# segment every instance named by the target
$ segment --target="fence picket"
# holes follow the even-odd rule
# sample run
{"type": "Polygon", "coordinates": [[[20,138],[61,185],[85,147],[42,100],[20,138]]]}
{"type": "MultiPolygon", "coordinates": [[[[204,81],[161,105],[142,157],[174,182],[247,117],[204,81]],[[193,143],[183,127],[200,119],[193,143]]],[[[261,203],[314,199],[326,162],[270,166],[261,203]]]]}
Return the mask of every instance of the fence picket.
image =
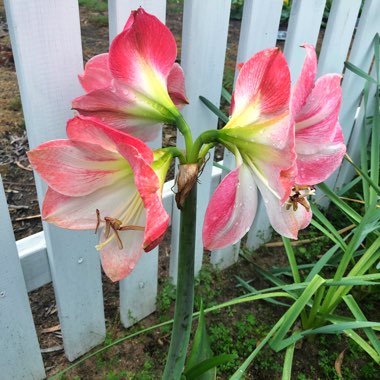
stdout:
{"type": "Polygon", "coordinates": [[[335,0],[332,4],[327,24],[322,46],[318,62],[318,77],[328,73],[340,73],[343,71],[344,65],[352,38],[362,0],[335,0]],[[330,53],[334,51],[334,55],[330,53]]]}
{"type": "MultiPolygon", "coordinates": [[[[197,138],[203,131],[217,127],[217,117],[210,112],[199,99],[200,94],[204,96],[214,104],[218,106],[220,102],[229,18],[231,2],[227,0],[209,0],[204,2],[185,0],[184,7],[182,38],[182,52],[181,63],[186,77],[186,91],[190,104],[184,108],[183,113],[185,119],[191,127],[193,136],[197,138]]],[[[203,252],[202,231],[204,215],[209,199],[211,179],[213,151],[209,163],[205,166],[198,189],[196,240],[195,274],[199,272],[202,264],[203,252]]],[[[179,211],[174,206],[172,225],[172,238],[170,264],[170,275],[175,283],[177,275],[178,236],[179,226],[179,211]]]]}
{"type": "Polygon", "coordinates": [[[325,6],[326,0],[293,0],[291,10],[288,27],[287,35],[285,43],[284,52],[288,62],[293,84],[297,79],[303,63],[305,55],[304,49],[300,48],[300,45],[306,42],[310,44],[316,45],[325,6]]]}
{"type": "Polygon", "coordinates": [[[3,375],[13,379],[33,379],[37,380],[45,378],[45,372],[39,345],[31,311],[29,301],[17,250],[3,187],[2,181],[0,175],[0,214],[2,218],[0,225],[0,244],[1,248],[0,261],[0,318],[1,322],[0,335],[0,367],[3,375]]]}
{"type": "MultiPolygon", "coordinates": [[[[376,33],[380,33],[380,24],[379,20],[380,8],[380,2],[375,0],[366,0],[363,7],[359,23],[352,47],[349,57],[349,61],[368,73],[373,57],[373,39],[376,33]]],[[[340,116],[340,121],[347,146],[347,153],[351,156],[358,156],[360,148],[358,141],[352,132],[357,111],[358,106],[360,101],[364,83],[356,74],[346,70],[342,86],[343,95],[340,116]]],[[[329,186],[333,187],[340,188],[352,178],[353,174],[352,168],[347,162],[343,162],[339,172],[336,171],[326,182],[329,186]]]]}
{"type": "MultiPolygon", "coordinates": [[[[148,253],[144,253],[134,269],[132,274],[120,282],[120,315],[123,326],[128,327],[155,311],[157,291],[158,277],[158,246],[148,253]]],[[[151,0],[126,2],[121,0],[109,0],[109,8],[110,42],[116,34],[121,32],[131,12],[141,6],[148,12],[155,15],[163,22],[165,22],[166,0],[155,1],[151,0]]],[[[158,148],[162,146],[161,136],[149,145],[153,148],[158,148]]]]}
{"type": "MultiPolygon", "coordinates": [[[[72,115],[70,108],[72,99],[80,94],[81,89],[76,75],[83,70],[80,33],[78,2],[74,0],[61,1],[57,0],[48,1],[38,0],[32,2],[27,0],[12,1],[6,0],[5,5],[19,84],[29,142],[31,148],[47,140],[65,137],[65,123],[72,115]]],[[[99,257],[94,248],[96,242],[94,234],[60,229],[50,225],[44,224],[45,235],[49,260],[66,354],[69,360],[73,360],[95,346],[102,342],[105,336],[105,327],[99,257]]],[[[45,187],[40,179],[36,178],[40,205],[43,197],[45,187]]]]}
{"type": "Polygon", "coordinates": [[[163,22],[165,22],[166,14],[166,0],[127,0],[129,1],[121,0],[108,0],[109,26],[109,38],[111,42],[115,36],[123,30],[125,23],[129,16],[131,11],[136,9],[142,7],[149,13],[153,14],[159,18],[163,22]]]}

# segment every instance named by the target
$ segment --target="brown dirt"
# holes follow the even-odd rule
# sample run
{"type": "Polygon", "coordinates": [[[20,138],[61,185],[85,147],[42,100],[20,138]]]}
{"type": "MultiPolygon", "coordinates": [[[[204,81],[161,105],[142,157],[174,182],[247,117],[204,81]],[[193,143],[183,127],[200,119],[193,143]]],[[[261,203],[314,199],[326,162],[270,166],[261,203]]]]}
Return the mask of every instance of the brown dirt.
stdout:
{"type": "MultiPolygon", "coordinates": [[[[13,59],[5,18],[5,14],[2,2],[0,2],[0,85],[2,89],[0,96],[0,172],[2,176],[16,238],[19,239],[41,230],[38,204],[33,179],[25,153],[28,147],[13,59]]],[[[68,374],[66,379],[74,379],[76,375],[83,379],[130,379],[132,373],[139,373],[148,359],[154,364],[152,369],[153,377],[159,380],[170,337],[168,329],[160,329],[131,340],[127,341],[88,361],[68,374]],[[111,377],[113,369],[118,373],[125,369],[129,375],[111,377]]],[[[42,349],[56,347],[57,351],[43,354],[48,377],[71,365],[63,354],[61,337],[53,289],[51,283],[29,294],[32,310],[40,342],[42,349]]],[[[264,302],[247,304],[207,316],[208,327],[222,322],[233,324],[240,320],[244,321],[248,313],[254,314],[258,324],[265,326],[255,335],[256,344],[265,336],[266,328],[275,322],[285,310],[264,302]]],[[[159,310],[131,329],[127,330],[122,328],[118,315],[118,285],[112,283],[104,276],[104,298],[108,340],[114,340],[145,327],[150,326],[162,320],[163,316],[159,310]]],[[[247,262],[242,261],[222,273],[213,275],[212,279],[213,283],[212,288],[216,293],[215,304],[243,294],[241,288],[236,287],[236,280],[234,276],[238,275],[245,279],[253,279],[256,289],[268,286],[247,262]]],[[[108,28],[96,26],[90,21],[100,12],[91,12],[81,7],[81,20],[84,56],[85,61],[94,55],[107,51],[108,46],[108,28]]],[[[247,373],[246,379],[280,379],[282,374],[273,365],[282,366],[283,354],[276,354],[267,348],[262,356],[262,363],[272,363],[266,368],[258,359],[247,373]]],[[[318,347],[313,343],[305,342],[302,348],[296,349],[294,374],[304,373],[313,378],[318,378],[318,347]],[[317,369],[315,373],[310,373],[311,366],[317,369]]],[[[233,73],[241,21],[232,20],[229,32],[226,65],[226,70],[233,73]]],[[[286,264],[286,257],[281,249],[264,250],[254,254],[255,261],[264,267],[281,266],[286,264]]],[[[168,8],[167,24],[175,35],[180,53],[182,21],[181,7],[171,2],[168,8]]],[[[160,249],[159,267],[160,277],[159,284],[161,290],[164,286],[164,279],[168,274],[170,245],[170,231],[160,249]]],[[[165,146],[174,145],[177,132],[168,126],[164,131],[163,138],[165,146]]],[[[346,347],[348,342],[344,340],[334,346],[337,355],[346,347]]],[[[354,374],[361,363],[353,360],[350,365],[354,374]]],[[[217,148],[217,160],[223,157],[223,149],[217,148]]],[[[173,304],[170,309],[165,311],[166,316],[172,315],[173,304]]],[[[197,291],[202,293],[202,285],[197,291]]]]}

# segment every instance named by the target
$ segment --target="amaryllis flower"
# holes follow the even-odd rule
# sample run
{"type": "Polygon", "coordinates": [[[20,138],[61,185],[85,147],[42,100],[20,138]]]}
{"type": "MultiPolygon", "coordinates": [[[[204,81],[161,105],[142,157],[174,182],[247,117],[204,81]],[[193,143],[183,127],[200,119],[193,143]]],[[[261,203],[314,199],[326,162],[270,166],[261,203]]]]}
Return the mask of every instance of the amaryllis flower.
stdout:
{"type": "Polygon", "coordinates": [[[187,101],[184,88],[184,76],[181,67],[175,62],[177,50],[175,40],[169,29],[154,16],[147,13],[141,8],[131,13],[122,33],[116,36],[111,44],[109,53],[101,54],[90,59],[86,65],[84,73],[78,77],[87,94],[74,99],[72,106],[82,115],[96,116],[108,125],[126,132],[146,141],[152,140],[160,133],[162,123],[174,123],[179,114],[179,110],[187,101]]]}
{"type": "Polygon", "coordinates": [[[307,197],[314,193],[314,185],[322,182],[332,174],[341,163],[346,150],[340,124],[338,118],[342,96],[341,85],[341,74],[327,74],[315,80],[317,68],[317,57],[313,46],[305,44],[306,58],[300,75],[292,93],[291,108],[292,115],[295,121],[295,139],[297,158],[297,174],[292,193],[285,205],[279,212],[273,211],[269,216],[272,224],[276,230],[282,231],[285,236],[296,239],[298,234],[298,230],[305,228],[310,222],[312,215],[307,197]]]}
{"type": "Polygon", "coordinates": [[[289,110],[290,96],[290,76],[288,67],[283,55],[278,48],[264,50],[256,54],[242,66],[237,81],[232,103],[230,120],[224,128],[218,132],[218,140],[235,154],[237,167],[226,176],[213,194],[206,212],[203,230],[204,247],[211,250],[224,247],[237,241],[249,230],[255,215],[257,206],[257,186],[263,197],[268,213],[277,212],[290,196],[296,174],[294,140],[294,124],[289,110]]]}
{"type": "Polygon", "coordinates": [[[159,243],[168,225],[169,217],[162,205],[162,187],[172,156],[162,150],[153,153],[141,140],[105,125],[95,118],[79,116],[70,120],[67,125],[68,140],[57,140],[46,142],[29,152],[28,156],[33,167],[49,185],[43,204],[42,211],[43,219],[60,227],[77,230],[100,230],[100,241],[97,247],[100,252],[103,267],[108,277],[114,281],[121,279],[130,273],[139,259],[143,250],[149,251],[159,243]]]}

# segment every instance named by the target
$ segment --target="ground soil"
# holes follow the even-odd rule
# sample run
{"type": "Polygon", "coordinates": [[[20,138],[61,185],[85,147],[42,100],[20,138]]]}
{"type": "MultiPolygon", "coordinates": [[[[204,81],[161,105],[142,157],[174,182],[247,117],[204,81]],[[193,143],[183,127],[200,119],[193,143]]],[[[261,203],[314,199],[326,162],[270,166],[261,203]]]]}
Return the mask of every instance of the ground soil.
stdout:
{"type": "MultiPolygon", "coordinates": [[[[28,146],[12,52],[5,18],[4,5],[0,3],[0,171],[5,189],[16,239],[28,236],[42,229],[37,198],[32,173],[26,154],[28,146]]],[[[116,357],[117,361],[112,364],[117,371],[124,369],[130,373],[139,373],[148,357],[155,364],[150,377],[159,379],[170,337],[168,330],[161,329],[132,340],[127,341],[88,361],[68,374],[66,379],[72,379],[78,376],[82,379],[118,379],[129,377],[111,377],[109,369],[98,364],[116,357]]],[[[55,374],[70,364],[64,355],[53,289],[50,283],[30,294],[31,305],[48,376],[55,374]]],[[[255,287],[260,288],[268,286],[254,270],[253,266],[243,260],[229,269],[212,277],[216,303],[224,301],[242,294],[242,289],[237,286],[235,275],[248,279],[254,280],[255,287]]],[[[108,336],[114,340],[129,333],[154,324],[162,319],[158,312],[154,313],[131,330],[123,329],[118,317],[118,286],[104,278],[104,297],[108,336]]],[[[231,311],[225,311],[207,317],[208,326],[228,321],[232,324],[249,313],[254,314],[258,324],[269,326],[279,318],[285,309],[262,302],[238,307],[231,311]]],[[[107,51],[108,45],[108,27],[93,23],[94,16],[106,14],[81,8],[81,21],[84,57],[85,61],[97,54],[107,51]]],[[[306,374],[312,378],[328,378],[319,373],[318,345],[307,341],[295,353],[295,374],[306,374]],[[310,372],[310,366],[317,370],[313,373],[310,372]]],[[[281,378],[281,374],[275,364],[281,367],[283,355],[266,350],[265,358],[271,363],[267,369],[264,365],[254,364],[248,372],[246,379],[274,379],[281,378]]],[[[254,254],[253,258],[257,264],[267,268],[286,265],[286,257],[282,249],[265,249],[254,254]]],[[[227,47],[226,70],[234,71],[240,24],[239,20],[231,20],[227,47]]],[[[182,17],[181,6],[172,1],[168,8],[167,23],[175,35],[180,51],[181,43],[182,17]]],[[[164,287],[164,279],[168,274],[170,247],[170,231],[160,249],[159,269],[160,275],[160,289],[164,287]]],[[[163,136],[164,145],[169,146],[175,144],[176,132],[173,128],[165,128],[163,136]]],[[[349,346],[345,339],[331,344],[332,351],[338,355],[349,346]]],[[[358,371],[362,361],[352,361],[349,365],[352,372],[358,371]]],[[[223,157],[223,150],[218,148],[216,154],[217,161],[223,157]]],[[[263,333],[255,336],[256,344],[264,337],[263,333]]],[[[167,313],[171,316],[172,307],[167,313]]]]}

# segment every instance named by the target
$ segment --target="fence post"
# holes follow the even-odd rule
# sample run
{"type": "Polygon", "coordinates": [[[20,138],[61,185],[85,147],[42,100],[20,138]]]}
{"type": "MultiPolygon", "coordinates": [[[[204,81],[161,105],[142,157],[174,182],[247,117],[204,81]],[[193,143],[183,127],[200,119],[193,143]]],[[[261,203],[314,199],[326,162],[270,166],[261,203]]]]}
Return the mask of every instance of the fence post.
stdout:
{"type": "MultiPolygon", "coordinates": [[[[83,69],[79,17],[78,1],[74,0],[38,0],[34,1],[24,0],[6,0],[5,5],[22,102],[29,142],[31,149],[44,141],[65,137],[65,122],[74,115],[71,110],[71,100],[82,93],[77,76],[83,69]]],[[[46,243],[61,327],[65,352],[69,360],[73,360],[103,341],[105,336],[105,327],[101,277],[99,256],[94,247],[96,240],[93,232],[70,231],[57,228],[51,225],[44,224],[46,243]]],[[[37,190],[41,205],[46,187],[40,179],[36,178],[37,190]]],[[[96,221],[94,213],[94,226],[96,221]]]]}
{"type": "Polygon", "coordinates": [[[17,250],[3,187],[2,181],[0,175],[0,214],[2,220],[0,224],[0,244],[1,248],[0,261],[0,319],[1,323],[0,334],[0,359],[1,377],[5,379],[41,379],[45,378],[45,372],[39,345],[31,311],[27,292],[17,250]]]}

